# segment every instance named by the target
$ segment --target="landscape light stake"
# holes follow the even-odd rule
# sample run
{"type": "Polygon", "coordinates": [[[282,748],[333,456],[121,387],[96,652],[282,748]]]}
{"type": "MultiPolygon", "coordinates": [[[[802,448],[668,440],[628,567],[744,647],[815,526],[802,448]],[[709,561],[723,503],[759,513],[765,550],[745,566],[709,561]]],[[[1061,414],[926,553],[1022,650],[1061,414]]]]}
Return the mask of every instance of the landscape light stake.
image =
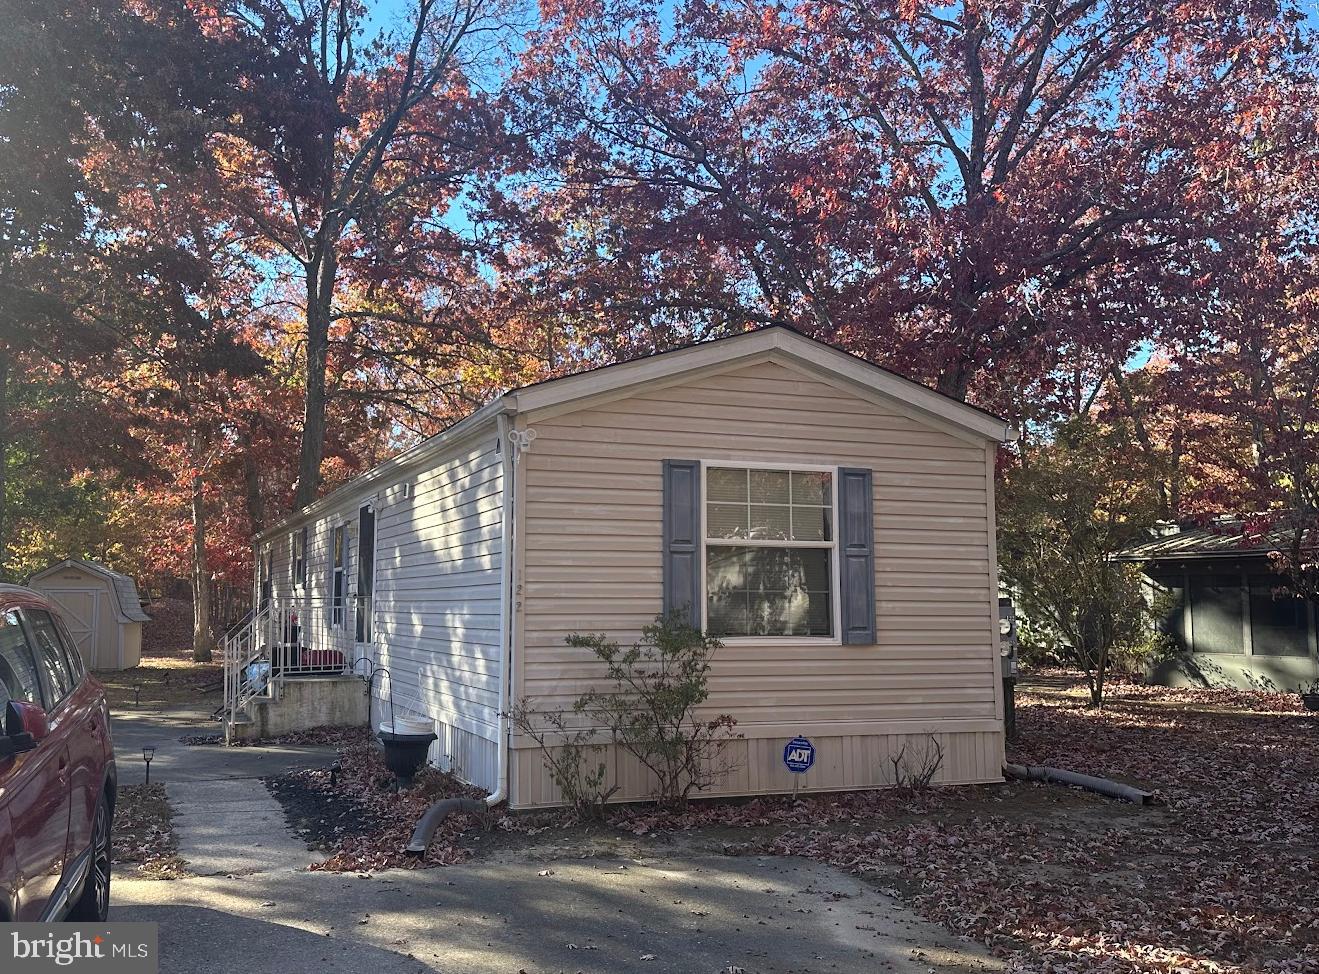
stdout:
{"type": "Polygon", "coordinates": [[[156,750],[156,745],[144,745],[142,750],[143,758],[146,763],[146,774],[145,785],[149,787],[150,781],[150,765],[156,750]]]}

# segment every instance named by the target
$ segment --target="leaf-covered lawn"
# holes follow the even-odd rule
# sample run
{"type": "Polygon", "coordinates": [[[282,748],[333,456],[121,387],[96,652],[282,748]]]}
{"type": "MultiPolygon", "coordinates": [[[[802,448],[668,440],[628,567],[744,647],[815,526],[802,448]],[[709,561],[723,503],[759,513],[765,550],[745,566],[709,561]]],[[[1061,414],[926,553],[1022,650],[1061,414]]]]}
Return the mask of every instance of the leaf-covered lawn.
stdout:
{"type": "Polygon", "coordinates": [[[924,912],[1027,969],[1061,972],[1319,972],[1319,717],[1304,712],[1296,695],[1184,690],[1116,683],[1105,711],[1088,710],[1079,680],[1055,676],[1046,689],[1018,694],[1019,740],[1009,746],[1009,759],[1108,776],[1154,789],[1160,804],[1144,808],[1054,785],[1017,783],[910,794],[892,791],[791,800],[764,798],[738,804],[698,803],[679,816],[640,807],[615,813],[614,822],[637,831],[737,826],[749,831],[745,850],[802,855],[828,862],[912,897],[924,912]]]}
{"type": "Polygon", "coordinates": [[[414,856],[404,852],[414,827],[433,802],[450,797],[481,797],[485,793],[433,768],[425,768],[416,775],[414,788],[401,792],[394,788],[394,775],[386,768],[380,749],[366,728],[322,728],[278,738],[281,743],[334,744],[338,749],[337,768],[296,771],[267,780],[268,788],[285,809],[287,824],[312,845],[328,853],[326,859],[313,865],[311,869],[344,872],[398,868],[421,868],[453,864],[467,858],[468,852],[454,843],[456,838],[475,824],[469,816],[455,815],[442,822],[425,856],[414,856]]]}
{"type": "Polygon", "coordinates": [[[150,604],[146,609],[152,618],[144,625],[141,663],[138,667],[117,671],[98,671],[94,674],[106,687],[107,699],[112,713],[155,712],[166,710],[190,710],[209,714],[220,705],[222,697],[222,652],[217,646],[212,663],[199,664],[192,661],[191,605],[181,600],[161,600],[150,604]]]}
{"type": "MultiPolygon", "coordinates": [[[[1014,797],[967,819],[948,795],[925,822],[907,822],[873,830],[814,831],[781,837],[775,845],[852,869],[905,879],[924,911],[1028,967],[1057,971],[1319,971],[1319,720],[1303,711],[1294,695],[1185,691],[1119,684],[1103,713],[1084,708],[1080,692],[1019,695],[1019,741],[1008,750],[1010,759],[1125,779],[1155,789],[1162,804],[1152,809],[1102,811],[1112,801],[1090,796],[1035,815],[1021,815],[1014,797]]],[[[1020,795],[1059,786],[1017,786],[1003,790],[1020,795]]]]}
{"type": "Polygon", "coordinates": [[[167,802],[163,784],[121,786],[117,793],[112,838],[112,859],[115,874],[134,878],[175,879],[187,875],[185,863],[179,858],[172,827],[172,813],[167,802]]]}
{"type": "Polygon", "coordinates": [[[219,686],[224,678],[220,664],[196,664],[176,658],[143,658],[141,665],[120,671],[97,671],[95,675],[106,687],[107,701],[112,714],[147,713],[171,710],[187,710],[209,714],[220,705],[223,694],[219,686]]]}

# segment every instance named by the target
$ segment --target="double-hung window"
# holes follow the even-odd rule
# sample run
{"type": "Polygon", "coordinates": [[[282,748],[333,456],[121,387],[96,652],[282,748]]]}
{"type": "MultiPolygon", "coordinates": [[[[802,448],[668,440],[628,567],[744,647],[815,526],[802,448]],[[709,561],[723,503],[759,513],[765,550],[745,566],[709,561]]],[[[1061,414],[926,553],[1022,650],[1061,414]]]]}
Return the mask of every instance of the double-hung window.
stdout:
{"type": "Polygon", "coordinates": [[[709,462],[704,465],[704,550],[705,631],[720,638],[814,637],[832,639],[838,636],[838,575],[835,518],[837,503],[834,470],[819,468],[742,466],[709,462]]]}
{"type": "Polygon", "coordinates": [[[333,526],[331,539],[332,559],[332,626],[342,627],[344,622],[345,574],[346,550],[346,532],[345,525],[341,523],[333,526]]]}
{"type": "Polygon", "coordinates": [[[273,550],[269,544],[264,549],[260,560],[258,589],[259,595],[259,609],[264,610],[270,603],[273,593],[273,575],[274,559],[273,550]]]}

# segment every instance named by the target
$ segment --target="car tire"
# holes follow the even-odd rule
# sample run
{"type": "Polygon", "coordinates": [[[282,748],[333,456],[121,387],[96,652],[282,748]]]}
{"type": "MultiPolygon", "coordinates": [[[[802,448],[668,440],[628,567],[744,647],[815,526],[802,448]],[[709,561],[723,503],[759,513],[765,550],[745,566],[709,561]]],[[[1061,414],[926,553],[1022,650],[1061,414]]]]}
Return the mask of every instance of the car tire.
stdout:
{"type": "Polygon", "coordinates": [[[108,920],[111,877],[111,813],[106,799],[103,794],[99,799],[95,812],[90,865],[81,896],[69,913],[68,920],[72,921],[100,923],[108,920]]]}

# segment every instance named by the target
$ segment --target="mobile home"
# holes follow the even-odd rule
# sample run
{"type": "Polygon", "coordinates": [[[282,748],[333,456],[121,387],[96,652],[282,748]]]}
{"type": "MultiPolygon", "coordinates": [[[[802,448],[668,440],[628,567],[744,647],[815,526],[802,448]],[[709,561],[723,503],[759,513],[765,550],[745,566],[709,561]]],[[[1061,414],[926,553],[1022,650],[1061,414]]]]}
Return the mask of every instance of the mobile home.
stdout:
{"type": "MultiPolygon", "coordinates": [[[[603,675],[589,653],[565,645],[570,632],[602,632],[627,644],[660,612],[677,608],[724,643],[713,659],[708,710],[735,716],[734,768],[714,794],[791,792],[795,780],[782,761],[785,742],[803,735],[815,746],[815,765],[796,782],[807,792],[891,785],[893,756],[908,742],[937,742],[944,757],[936,781],[966,783],[1000,781],[1003,747],[994,512],[995,449],[1013,434],[1005,421],[787,329],[769,328],[533,385],[504,394],[459,423],[350,482],[259,535],[254,620],[267,619],[267,638],[253,628],[232,638],[231,669],[265,661],[258,692],[271,697],[298,678],[368,683],[371,722],[402,714],[427,717],[439,736],[431,760],[520,808],[553,805],[559,798],[534,744],[511,731],[506,715],[513,700],[542,709],[563,709],[603,675]]],[[[609,753],[620,801],[647,797],[651,783],[625,754],[609,753]]]]}

